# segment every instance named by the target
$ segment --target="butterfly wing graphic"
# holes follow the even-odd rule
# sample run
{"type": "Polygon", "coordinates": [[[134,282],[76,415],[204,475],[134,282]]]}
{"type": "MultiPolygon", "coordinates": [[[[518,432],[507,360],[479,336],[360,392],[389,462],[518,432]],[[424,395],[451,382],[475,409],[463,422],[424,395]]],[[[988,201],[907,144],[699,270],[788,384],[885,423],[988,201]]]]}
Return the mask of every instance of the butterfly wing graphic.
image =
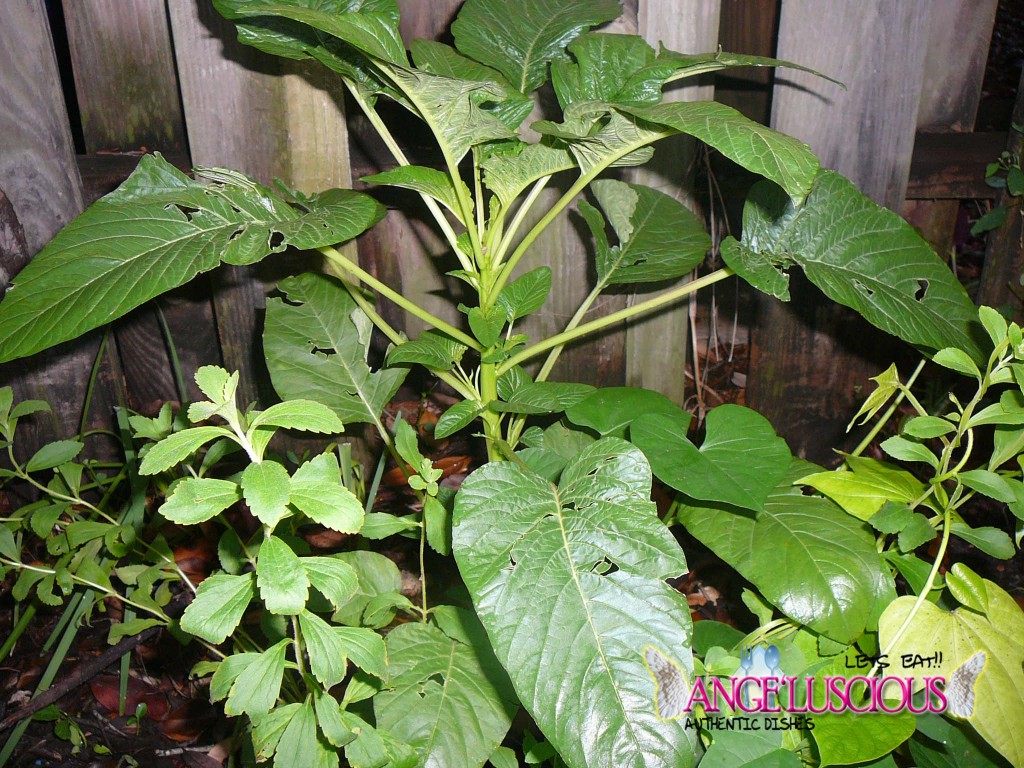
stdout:
{"type": "Polygon", "coordinates": [[[975,701],[975,684],[985,665],[986,655],[984,651],[978,651],[952,672],[946,687],[945,694],[947,701],[946,714],[966,719],[973,716],[975,701]]]}
{"type": "Polygon", "coordinates": [[[644,659],[648,669],[656,684],[656,696],[657,714],[661,719],[668,720],[676,719],[686,714],[684,707],[689,699],[690,687],[685,673],[679,666],[658,649],[649,645],[644,651],[644,659]]]}

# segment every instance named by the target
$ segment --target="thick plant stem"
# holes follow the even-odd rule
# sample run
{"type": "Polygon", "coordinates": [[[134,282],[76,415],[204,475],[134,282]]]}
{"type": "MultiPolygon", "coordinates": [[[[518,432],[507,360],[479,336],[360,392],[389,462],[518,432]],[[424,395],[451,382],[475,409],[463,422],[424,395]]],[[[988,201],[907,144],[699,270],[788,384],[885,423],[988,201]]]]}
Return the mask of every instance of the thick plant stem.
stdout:
{"type": "Polygon", "coordinates": [[[622,321],[654,310],[671,303],[696,291],[734,275],[733,269],[722,268],[706,276],[685,284],[639,304],[618,311],[579,326],[573,330],[561,333],[525,349],[505,361],[498,369],[499,376],[521,363],[547,351],[608,327],[622,321]]]}
{"type": "Polygon", "coordinates": [[[363,282],[408,312],[463,344],[478,351],[482,350],[479,342],[467,334],[409,300],[380,281],[351,261],[335,248],[329,246],[318,249],[334,266],[363,282]]]}
{"type": "MultiPolygon", "coordinates": [[[[483,423],[489,461],[498,461],[504,458],[499,444],[502,439],[501,428],[501,418],[499,414],[485,409],[481,415],[483,423]]],[[[496,364],[491,363],[483,363],[480,369],[480,379],[481,401],[485,405],[498,399],[497,388],[497,379],[499,375],[496,364]]]]}
{"type": "Polygon", "coordinates": [[[550,174],[538,180],[518,208],[514,217],[502,239],[494,258],[495,263],[500,263],[507,252],[513,239],[521,226],[524,219],[551,178],[550,174]]]}

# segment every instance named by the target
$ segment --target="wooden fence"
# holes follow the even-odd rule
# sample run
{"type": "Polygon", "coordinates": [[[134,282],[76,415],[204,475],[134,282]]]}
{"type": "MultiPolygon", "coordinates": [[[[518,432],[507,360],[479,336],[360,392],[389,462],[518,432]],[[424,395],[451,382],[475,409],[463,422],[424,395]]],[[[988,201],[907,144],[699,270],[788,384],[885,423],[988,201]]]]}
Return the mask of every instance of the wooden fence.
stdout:
{"type": "MultiPolygon", "coordinates": [[[[6,0],[0,6],[0,267],[10,276],[87,204],[115,186],[132,170],[142,148],[159,151],[182,167],[215,165],[240,169],[267,183],[277,177],[304,191],[352,185],[353,179],[389,166],[390,159],[357,115],[346,121],[344,94],[326,70],[267,56],[235,42],[233,29],[206,0],[6,0]]],[[[825,164],[850,176],[877,200],[900,211],[908,194],[916,199],[908,211],[941,249],[951,242],[954,199],[989,194],[981,182],[985,162],[1001,150],[1006,136],[967,134],[959,157],[950,135],[915,141],[917,132],[962,133],[972,130],[997,0],[625,0],[623,17],[613,27],[688,53],[723,49],[789,58],[826,72],[848,84],[846,91],[787,72],[776,77],[761,69],[672,91],[674,99],[719,99],[810,143],[825,164]]],[[[0,369],[0,383],[12,383],[20,397],[43,397],[56,405],[53,420],[37,420],[26,446],[77,430],[83,399],[92,391],[89,427],[107,427],[112,406],[119,403],[145,412],[181,396],[171,349],[187,377],[201,364],[216,363],[241,371],[243,400],[271,397],[258,348],[264,296],[293,263],[278,263],[221,270],[140,309],[108,330],[0,369]]],[[[815,457],[834,444],[861,386],[878,370],[876,362],[842,346],[848,316],[810,295],[798,309],[762,301],[753,344],[748,400],[769,414],[798,450],[815,457]]],[[[685,305],[634,323],[563,355],[555,378],[651,387],[683,401],[688,331],[685,305]]],[[[453,310],[438,298],[447,256],[438,235],[420,219],[394,213],[357,243],[361,264],[450,321],[453,310]]],[[[570,219],[551,228],[527,268],[546,262],[556,271],[553,302],[525,332],[546,333],[559,329],[587,291],[586,247],[570,219]]],[[[689,201],[695,147],[683,140],[659,152],[658,171],[636,170],[634,176],[689,201]]],[[[460,0],[400,0],[404,36],[439,37],[455,15],[460,0]]],[[[392,307],[384,307],[384,316],[414,336],[421,329],[392,307]]],[[[626,293],[606,298],[595,313],[612,312],[636,299],[626,293]]]]}

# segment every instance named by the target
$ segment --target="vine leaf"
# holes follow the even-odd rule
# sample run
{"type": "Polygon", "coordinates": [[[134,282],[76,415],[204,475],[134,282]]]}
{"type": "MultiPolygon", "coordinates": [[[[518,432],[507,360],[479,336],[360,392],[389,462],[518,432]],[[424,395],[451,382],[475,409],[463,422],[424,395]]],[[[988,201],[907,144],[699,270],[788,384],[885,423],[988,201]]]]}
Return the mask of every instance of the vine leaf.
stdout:
{"type": "Polygon", "coordinates": [[[424,768],[477,768],[483,765],[507,733],[517,706],[511,684],[487,643],[486,636],[478,626],[471,645],[447,636],[437,627],[419,623],[401,625],[387,634],[388,672],[389,687],[373,698],[378,726],[414,747],[421,757],[424,768]]]}
{"type": "Polygon", "coordinates": [[[129,178],[117,189],[95,203],[63,229],[18,276],[0,306],[0,362],[23,357],[108,323],[149,300],[223,263],[238,265],[251,264],[289,247],[309,249],[349,240],[383,218],[383,208],[369,196],[346,190],[334,190],[310,199],[306,210],[296,208],[240,173],[211,170],[204,173],[215,181],[207,185],[191,179],[157,155],[146,155],[129,178]]]}
{"type": "Polygon", "coordinates": [[[794,459],[785,477],[757,513],[725,505],[680,504],[678,518],[685,528],[750,581],[766,598],[788,616],[835,641],[849,644],[866,629],[874,628],[883,607],[896,597],[894,582],[875,547],[875,539],[868,527],[825,498],[804,495],[791,483],[819,469],[810,463],[794,459]]]}
{"type": "Polygon", "coordinates": [[[627,768],[675,768],[694,764],[697,735],[678,721],[665,722],[656,718],[655,685],[643,660],[643,649],[650,644],[673,650],[678,664],[692,675],[690,614],[677,593],[663,581],[687,570],[683,553],[658,517],[650,496],[652,477],[646,460],[638,450],[617,438],[604,438],[575,453],[562,473],[558,486],[512,463],[490,463],[469,477],[456,500],[453,530],[454,553],[483,625],[523,704],[569,766],[615,765],[627,768]]]}
{"type": "Polygon", "coordinates": [[[310,399],[328,406],[346,423],[359,422],[373,423],[396,392],[407,374],[405,368],[387,368],[373,373],[366,361],[370,343],[368,321],[341,284],[328,277],[308,273],[284,280],[278,286],[287,299],[276,298],[268,299],[264,332],[264,349],[272,383],[279,396],[285,400],[310,399]]]}

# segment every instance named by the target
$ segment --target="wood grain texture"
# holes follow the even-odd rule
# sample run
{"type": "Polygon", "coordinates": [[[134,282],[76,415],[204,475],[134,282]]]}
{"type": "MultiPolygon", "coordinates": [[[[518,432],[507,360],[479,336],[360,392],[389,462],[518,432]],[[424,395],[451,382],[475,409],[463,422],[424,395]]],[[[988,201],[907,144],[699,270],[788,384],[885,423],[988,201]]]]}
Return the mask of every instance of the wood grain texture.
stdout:
{"type": "MultiPolygon", "coordinates": [[[[350,186],[346,130],[341,95],[322,72],[300,63],[282,61],[237,43],[234,25],[218,16],[207,2],[184,0],[168,4],[192,158],[197,166],[221,166],[239,169],[267,184],[277,177],[307,193],[335,186],[350,186]]],[[[272,398],[259,344],[266,292],[297,266],[293,259],[277,257],[252,267],[220,269],[214,276],[216,322],[225,366],[241,372],[240,401],[272,398]]]]}
{"type": "MultiPolygon", "coordinates": [[[[719,43],[724,51],[770,57],[774,56],[780,7],[780,0],[721,0],[719,43]]],[[[732,69],[715,77],[715,100],[735,108],[748,117],[758,122],[767,123],[770,117],[771,89],[774,73],[771,68],[750,68],[732,69]]]]}
{"type": "Polygon", "coordinates": [[[187,148],[166,14],[163,4],[144,0],[62,0],[83,132],[88,152],[112,149],[134,150],[143,147],[164,152],[183,152],[187,148]]]}
{"type": "MultiPolygon", "coordinates": [[[[175,158],[188,151],[166,11],[161,4],[138,0],[64,0],[64,10],[86,151],[92,153],[119,149],[159,151],[175,158]]],[[[180,399],[170,344],[174,345],[186,382],[201,365],[220,363],[220,359],[208,279],[200,277],[196,282],[199,286],[177,291],[143,305],[115,324],[116,343],[128,391],[129,405],[145,414],[155,412],[163,401],[180,399]]]]}
{"type": "MultiPolygon", "coordinates": [[[[921,196],[921,190],[914,188],[922,173],[945,174],[953,172],[975,158],[950,146],[945,154],[930,152],[936,162],[933,168],[921,169],[921,156],[936,143],[937,133],[970,132],[975,124],[998,0],[933,0],[924,78],[918,113],[918,141],[915,146],[908,197],[921,196]],[[932,146],[919,146],[923,142],[932,146]]],[[[948,254],[953,246],[960,204],[960,199],[907,201],[903,214],[942,255],[948,254]]],[[[970,163],[978,186],[984,187],[984,165],[999,153],[1001,148],[980,163],[970,163]]],[[[945,198],[988,197],[984,192],[978,195],[933,195],[945,198]]]]}
{"type": "MultiPolygon", "coordinates": [[[[0,179],[16,220],[8,224],[24,236],[11,240],[15,248],[23,246],[25,253],[7,255],[22,262],[39,251],[54,234],[82,210],[83,203],[72,143],[45,10],[41,0],[11,0],[0,5],[0,136],[0,179]]],[[[84,339],[67,343],[28,359],[15,361],[0,368],[0,382],[14,386],[16,398],[38,398],[50,401],[54,413],[38,415],[19,429],[19,454],[28,455],[43,442],[77,433],[90,370],[98,348],[98,334],[91,334],[84,339]]],[[[96,393],[88,426],[109,426],[112,406],[124,389],[116,370],[106,368],[96,393]]],[[[105,453],[97,446],[97,456],[105,453]]]]}
{"type": "MultiPolygon", "coordinates": [[[[685,400],[685,374],[689,339],[688,304],[683,301],[652,316],[629,321],[626,333],[626,385],[657,390],[680,404],[685,400]]],[[[718,42],[721,4],[716,0],[639,0],[637,32],[653,44],[661,43],[669,49],[685,53],[700,53],[714,51],[718,42]]],[[[680,135],[660,142],[655,147],[655,159],[646,166],[637,169],[630,174],[632,181],[650,186],[681,201],[695,209],[692,186],[698,151],[695,141],[680,135]]],[[[710,100],[714,99],[714,87],[707,79],[687,79],[667,90],[665,101],[687,101],[710,100]]],[[[627,303],[631,305],[649,298],[653,292],[647,290],[630,293],[627,303]]]]}
{"type": "MultiPolygon", "coordinates": [[[[837,0],[783,0],[777,55],[817,69],[846,83],[847,90],[797,71],[776,74],[772,126],[807,142],[827,166],[848,176],[875,201],[899,210],[904,199],[928,43],[930,3],[922,0],[894,3],[884,0],[868,0],[855,4],[837,0]]],[[[846,424],[869,387],[868,378],[886,366],[896,352],[889,340],[847,311],[833,305],[803,281],[794,281],[793,302],[785,305],[763,296],[759,300],[759,317],[752,334],[751,372],[748,378],[747,401],[767,416],[799,455],[822,461],[834,460],[833,448],[843,445],[846,424]]]]}

